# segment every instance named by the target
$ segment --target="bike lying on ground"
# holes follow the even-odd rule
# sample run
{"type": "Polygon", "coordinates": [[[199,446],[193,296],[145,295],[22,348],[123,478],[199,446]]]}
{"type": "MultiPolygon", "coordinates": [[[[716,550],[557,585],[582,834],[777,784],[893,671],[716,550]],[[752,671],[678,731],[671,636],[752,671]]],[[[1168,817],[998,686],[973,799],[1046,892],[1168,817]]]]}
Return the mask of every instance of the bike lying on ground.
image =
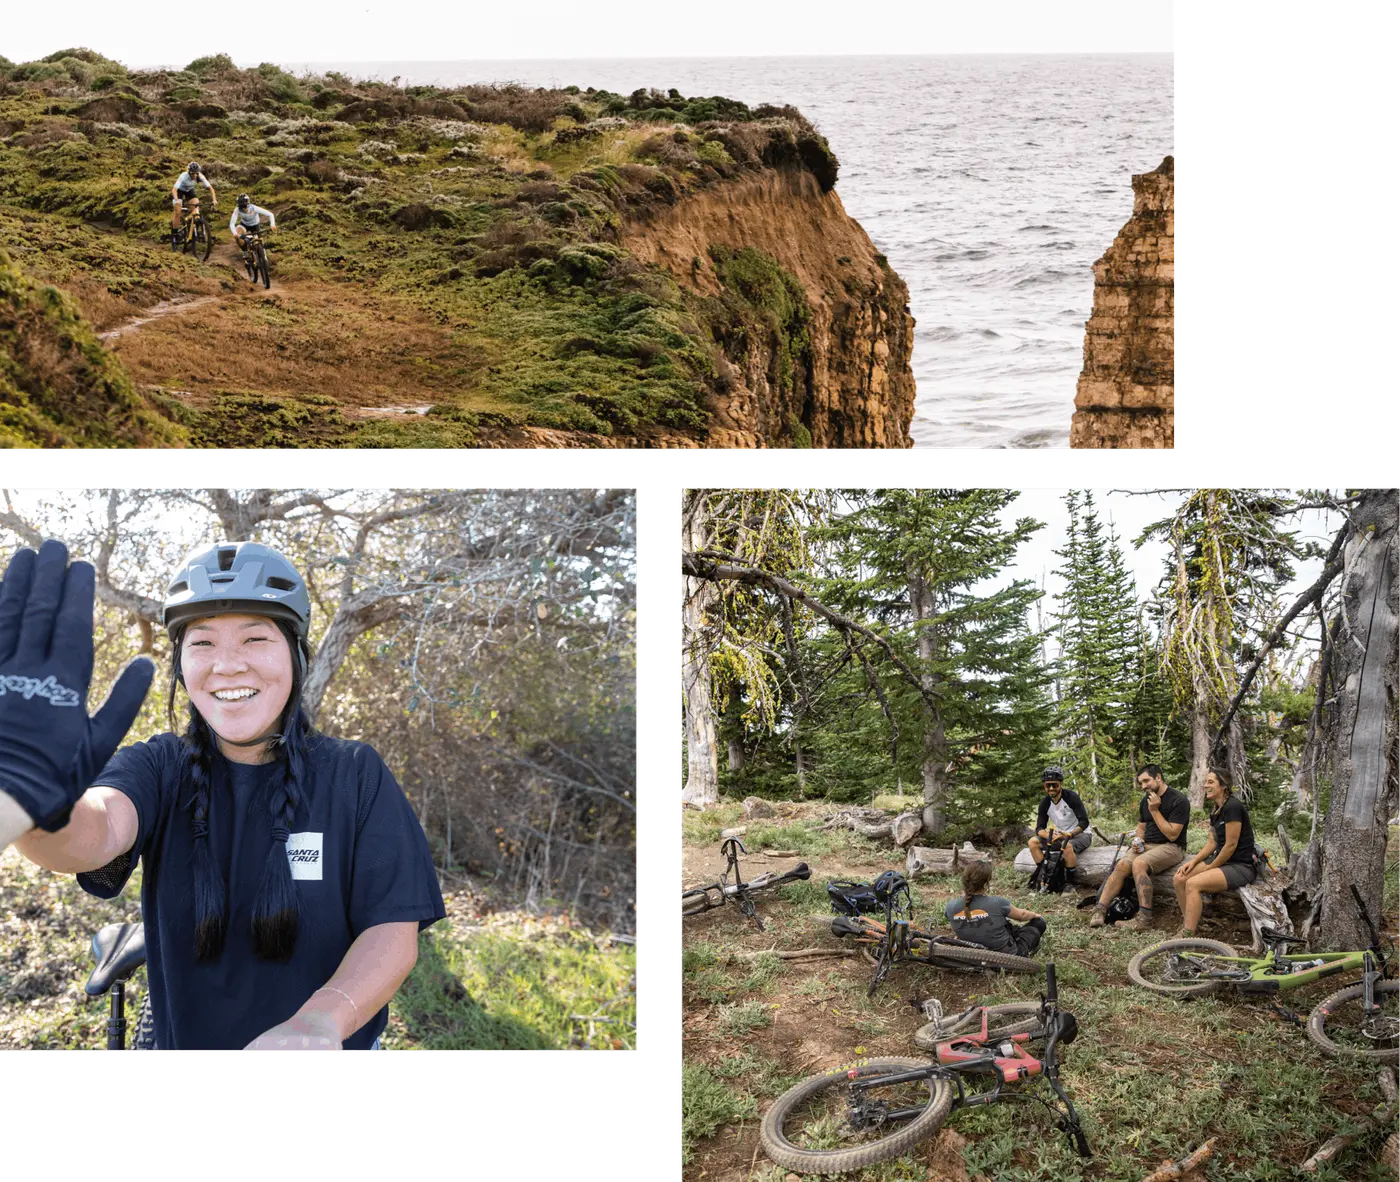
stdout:
{"type": "Polygon", "coordinates": [[[1054,963],[1044,965],[1046,988],[1040,1002],[991,1007],[977,1006],[946,1020],[935,1002],[934,1029],[924,1043],[932,1050],[934,1062],[904,1057],[871,1059],[805,1079],[777,1099],[763,1119],[760,1135],[763,1152],[781,1167],[804,1174],[838,1174],[857,1170],[902,1155],[940,1128],[953,1110],[1005,1101],[1028,1101],[1045,1105],[1080,1156],[1092,1155],[1073,1104],[1059,1081],[1058,1049],[1074,1041],[1078,1025],[1073,1015],[1059,1008],[1054,963]],[[979,1091],[965,1085],[964,1079],[991,1083],[979,1091]],[[1043,1041],[1039,1058],[1027,1048],[1043,1041]],[[1052,1098],[1044,1098],[1039,1080],[1048,1086],[1052,1098]]]}
{"type": "Polygon", "coordinates": [[[904,963],[928,964],[940,968],[965,971],[1001,970],[1010,972],[1039,973],[1043,968],[1041,962],[1014,954],[993,951],[977,944],[914,927],[912,896],[903,874],[889,872],[876,883],[876,893],[884,907],[884,922],[869,915],[836,915],[830,922],[830,932],[839,937],[854,937],[856,943],[866,946],[866,953],[876,968],[866,994],[870,997],[894,966],[904,963]]]}
{"type": "Polygon", "coordinates": [[[766,873],[747,883],[743,881],[738,862],[738,854],[748,852],[738,838],[728,838],[721,844],[721,852],[727,859],[726,869],[716,883],[683,892],[683,917],[693,916],[708,910],[732,904],[751,920],[759,931],[764,930],[762,921],[756,913],[754,894],[788,882],[808,880],[812,872],[805,862],[784,873],[766,873]]]}
{"type": "Polygon", "coordinates": [[[1378,934],[1354,884],[1351,889],[1356,906],[1371,936],[1371,948],[1361,952],[1285,953],[1285,947],[1306,942],[1264,926],[1260,933],[1267,950],[1263,957],[1239,957],[1230,945],[1207,939],[1193,938],[1169,941],[1143,950],[1130,961],[1129,975],[1136,984],[1155,992],[1177,996],[1199,996],[1230,986],[1242,993],[1272,996],[1274,1009],[1291,1020],[1300,1021],[1296,1014],[1276,1001],[1280,991],[1308,985],[1331,975],[1361,969],[1362,979],[1322,1000],[1311,1012],[1306,1026],[1309,1039],[1328,1055],[1400,1061],[1400,981],[1386,979],[1395,972],[1387,963],[1378,934]]]}
{"type": "Polygon", "coordinates": [[[238,239],[239,248],[250,279],[254,284],[261,282],[265,289],[270,288],[270,276],[266,251],[261,230],[245,230],[244,235],[238,239]]]}
{"type": "MultiPolygon", "coordinates": [[[[85,992],[90,996],[98,997],[111,992],[106,1048],[110,1050],[127,1049],[126,1040],[128,1025],[125,1015],[125,984],[146,961],[144,925],[139,923],[108,924],[92,936],[91,949],[96,965],[85,987],[85,992]]],[[[132,1036],[130,1050],[154,1050],[154,1024],[148,993],[143,1002],[132,1036]]]]}
{"type": "Polygon", "coordinates": [[[190,200],[184,208],[180,228],[176,230],[172,243],[172,250],[189,252],[202,261],[207,261],[212,250],[212,233],[201,211],[199,198],[195,197],[190,200]]]}

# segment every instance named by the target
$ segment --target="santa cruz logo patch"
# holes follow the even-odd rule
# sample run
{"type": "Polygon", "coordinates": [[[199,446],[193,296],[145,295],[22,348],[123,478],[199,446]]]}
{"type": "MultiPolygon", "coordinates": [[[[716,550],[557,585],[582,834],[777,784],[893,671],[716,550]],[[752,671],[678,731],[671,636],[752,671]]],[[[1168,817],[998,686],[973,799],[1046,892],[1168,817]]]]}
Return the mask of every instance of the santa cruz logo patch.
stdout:
{"type": "Polygon", "coordinates": [[[290,833],[287,843],[287,852],[293,880],[322,880],[322,861],[323,834],[319,832],[290,833]]]}
{"type": "Polygon", "coordinates": [[[14,675],[0,677],[0,696],[10,693],[16,693],[28,700],[37,696],[48,700],[51,705],[58,707],[77,707],[80,703],[80,697],[76,691],[58,684],[53,676],[40,679],[14,675]]]}

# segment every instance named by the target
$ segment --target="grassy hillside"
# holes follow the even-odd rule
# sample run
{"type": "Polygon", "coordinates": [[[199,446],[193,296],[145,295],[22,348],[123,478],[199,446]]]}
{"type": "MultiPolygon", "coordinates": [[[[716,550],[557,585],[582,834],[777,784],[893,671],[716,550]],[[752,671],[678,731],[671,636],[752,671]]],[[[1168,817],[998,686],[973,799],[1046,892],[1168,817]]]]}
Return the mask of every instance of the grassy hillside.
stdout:
{"type": "MultiPolygon", "coordinates": [[[[565,920],[494,909],[489,900],[468,890],[445,891],[448,917],[420,936],[418,963],[391,1003],[389,1023],[382,1041],[386,1049],[432,1049],[633,1048],[636,1042],[635,947],[571,925],[565,920]]],[[[102,901],[84,893],[73,878],[43,871],[10,850],[0,853],[0,1048],[87,1049],[104,1047],[108,1000],[87,998],[82,986],[93,968],[88,946],[92,933],[108,923],[139,921],[139,869],[118,900],[102,901]]],[[[129,985],[127,1015],[134,1022],[146,989],[144,968],[129,985]]]]}
{"type": "MultiPolygon", "coordinates": [[[[1185,1000],[1161,998],[1130,984],[1126,966],[1137,950],[1173,936],[1179,916],[1166,909],[1144,934],[1113,926],[1091,930],[1074,894],[1031,898],[1006,851],[989,889],[1047,917],[1048,930],[1037,959],[1055,961],[1063,1005],[1077,1016],[1080,1034],[1063,1059],[1062,1078],[1080,1114],[1095,1157],[1082,1163],[1039,1105],[1004,1104],[953,1113],[943,1133],[901,1158],[848,1177],[870,1182],[934,1178],[959,1182],[1131,1182],[1216,1136],[1218,1149],[1204,1176],[1213,1180],[1329,1179],[1333,1182],[1377,1182],[1394,1176],[1375,1158],[1380,1138],[1364,1141],[1312,1175],[1297,1167],[1335,1133],[1354,1132],[1383,1099],[1375,1069],[1329,1060],[1264,1001],[1227,995],[1185,1000]]],[[[789,815],[747,827],[745,877],[792,866],[794,857],[764,859],[759,849],[794,851],[814,869],[810,882],[789,884],[758,905],[767,930],[759,934],[733,907],[684,921],[683,1151],[686,1178],[719,1182],[778,1182],[796,1177],[771,1164],[758,1148],[758,1123],[774,1097],[812,1073],[866,1056],[920,1056],[911,1038],[923,1020],[908,999],[938,996],[950,1013],[972,1004],[1035,999],[1044,981],[1031,976],[955,974],[925,966],[898,966],[869,999],[870,966],[857,958],[786,962],[768,955],[741,961],[734,953],[841,945],[829,932],[825,882],[837,877],[868,881],[903,862],[893,847],[840,830],[821,832],[819,805],[783,805],[789,815]]],[[[718,853],[718,830],[742,822],[740,807],[734,804],[685,816],[684,883],[712,881],[724,865],[718,853]]],[[[956,877],[940,875],[913,883],[916,917],[942,917],[943,905],[960,892],[956,877]]],[[[1201,935],[1248,947],[1248,927],[1206,917],[1201,935]]],[[[1286,1003],[1303,1013],[1341,986],[1335,979],[1294,994],[1286,1003]]],[[[1387,888],[1387,914],[1396,913],[1396,886],[1387,888]]]]}
{"type": "MultiPolygon", "coordinates": [[[[451,89],[356,82],[343,76],[294,77],[271,65],[240,71],[223,55],[199,59],[184,70],[132,71],[89,50],[74,49],[18,66],[0,59],[0,241],[28,278],[67,290],[78,310],[100,330],[113,330],[146,308],[199,296],[212,302],[150,322],[112,343],[134,385],[180,422],[170,437],[200,445],[469,445],[483,428],[551,427],[601,435],[668,432],[704,436],[707,395],[722,386],[723,357],[759,334],[787,339],[789,320],[737,277],[729,258],[695,258],[691,267],[715,274],[722,294],[705,298],[682,290],[665,273],[640,265],[615,242],[622,219],[675,203],[684,195],[767,170],[806,170],[830,189],[838,166],[825,141],[796,110],[648,91],[622,96],[595,90],[471,86],[451,89]],[[218,190],[215,255],[205,265],[169,250],[170,188],[189,160],[199,160],[218,190]],[[243,190],[277,215],[271,292],[254,289],[236,270],[226,222],[234,199],[243,190]],[[405,416],[382,407],[431,406],[430,414],[405,416]]],[[[93,358],[120,385],[122,368],[93,358]]],[[[0,310],[0,333],[13,332],[8,311],[0,310]]]]}

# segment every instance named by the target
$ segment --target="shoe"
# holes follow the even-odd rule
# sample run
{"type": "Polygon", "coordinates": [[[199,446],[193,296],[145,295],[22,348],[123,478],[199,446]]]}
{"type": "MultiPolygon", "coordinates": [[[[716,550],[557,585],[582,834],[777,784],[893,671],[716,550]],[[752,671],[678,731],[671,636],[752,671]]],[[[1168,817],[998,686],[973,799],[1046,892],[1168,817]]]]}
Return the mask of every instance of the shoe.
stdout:
{"type": "Polygon", "coordinates": [[[1096,904],[1091,915],[1089,922],[1089,926],[1094,927],[1104,926],[1105,922],[1105,907],[1101,904],[1096,904]]]}
{"type": "Polygon", "coordinates": [[[1139,932],[1145,931],[1151,929],[1153,916],[1151,912],[1146,909],[1140,909],[1133,919],[1131,925],[1132,930],[1139,932]]]}
{"type": "Polygon", "coordinates": [[[1196,934],[1188,929],[1180,928],[1171,939],[1176,940],[1192,939],[1196,938],[1196,934]]]}

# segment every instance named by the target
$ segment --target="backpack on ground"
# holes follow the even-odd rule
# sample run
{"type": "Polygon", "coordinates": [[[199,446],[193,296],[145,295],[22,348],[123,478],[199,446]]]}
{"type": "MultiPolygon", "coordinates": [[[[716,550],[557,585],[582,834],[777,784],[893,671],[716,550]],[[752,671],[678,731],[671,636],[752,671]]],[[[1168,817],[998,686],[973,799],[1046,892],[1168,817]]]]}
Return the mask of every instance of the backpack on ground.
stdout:
{"type": "Polygon", "coordinates": [[[827,884],[827,892],[833,912],[840,915],[851,916],[876,913],[882,909],[882,902],[877,898],[873,885],[866,883],[858,883],[848,880],[833,880],[827,884]]]}
{"type": "Polygon", "coordinates": [[[1063,849],[1056,845],[1048,849],[1028,880],[1027,885],[1028,889],[1042,893],[1063,893],[1068,885],[1068,869],[1064,861],[1063,849]]]}

